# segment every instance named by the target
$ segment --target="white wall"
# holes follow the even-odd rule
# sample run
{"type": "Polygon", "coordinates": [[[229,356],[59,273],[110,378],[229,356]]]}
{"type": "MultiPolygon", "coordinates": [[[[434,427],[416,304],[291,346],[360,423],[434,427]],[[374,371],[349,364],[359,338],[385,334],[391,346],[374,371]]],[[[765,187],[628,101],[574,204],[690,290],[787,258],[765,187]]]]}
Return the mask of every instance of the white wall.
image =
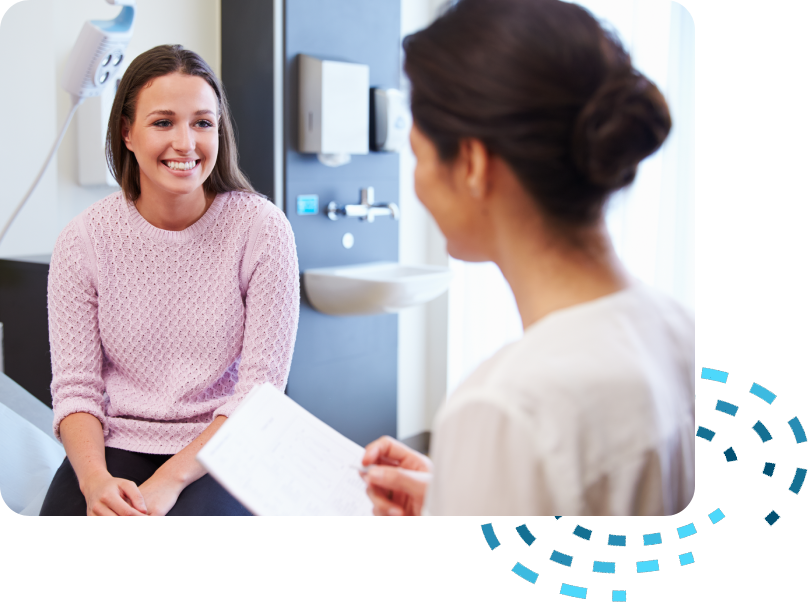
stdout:
{"type": "MultiPolygon", "coordinates": [[[[432,419],[446,392],[447,358],[447,323],[448,309],[447,294],[429,303],[403,311],[399,315],[398,422],[398,438],[405,438],[431,429],[432,419]]],[[[408,145],[401,153],[400,182],[400,202],[401,210],[399,255],[403,264],[448,265],[445,240],[431,217],[417,199],[413,186],[413,172],[416,162],[408,145]]],[[[434,20],[445,0],[402,0],[401,9],[402,38],[409,33],[422,29],[434,20]]],[[[402,72],[402,89],[406,91],[408,84],[402,72]]]]}
{"type": "MultiPolygon", "coordinates": [[[[52,44],[52,0],[29,0],[12,6],[5,14],[0,25],[0,78],[4,93],[0,95],[0,171],[0,180],[3,184],[0,194],[0,224],[5,222],[36,176],[56,134],[56,96],[54,92],[56,73],[52,44]]],[[[19,216],[0,247],[1,256],[49,253],[58,233],[56,172],[52,168],[45,175],[39,187],[19,216]]]]}
{"type": "MultiPolygon", "coordinates": [[[[68,55],[85,20],[113,18],[121,10],[101,0],[26,0],[15,5],[6,13],[0,26],[0,80],[6,93],[0,96],[0,113],[5,117],[0,123],[0,179],[4,184],[0,199],[0,224],[4,223],[35,177],[69,109],[69,97],[57,84],[68,55]]],[[[104,186],[84,187],[78,185],[76,119],[67,132],[55,159],[32,198],[17,218],[0,247],[0,257],[50,253],[59,233],[69,221],[87,207],[116,189],[104,186]]],[[[220,0],[138,0],[134,34],[126,54],[129,59],[158,44],[179,43],[199,53],[218,75],[221,63],[220,0]]]]}

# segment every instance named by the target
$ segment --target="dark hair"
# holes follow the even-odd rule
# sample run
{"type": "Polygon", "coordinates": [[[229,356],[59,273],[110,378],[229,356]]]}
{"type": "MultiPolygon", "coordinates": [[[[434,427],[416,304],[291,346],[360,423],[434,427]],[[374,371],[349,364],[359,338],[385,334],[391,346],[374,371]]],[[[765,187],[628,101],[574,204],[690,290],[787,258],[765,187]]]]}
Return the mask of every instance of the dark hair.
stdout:
{"type": "Polygon", "coordinates": [[[587,225],[597,220],[610,193],[632,182],[640,161],[660,148],[672,125],[666,102],[656,86],[633,68],[629,57],[615,34],[606,30],[582,7],[557,0],[460,0],[426,29],[404,38],[405,70],[410,79],[413,120],[422,132],[435,144],[442,161],[456,158],[462,138],[478,138],[490,152],[504,159],[537,202],[544,215],[568,226],[587,225]]]}
{"type": "Polygon", "coordinates": [[[144,52],[134,59],[121,79],[111,110],[106,139],[106,155],[109,168],[128,200],[135,202],[140,196],[140,170],[133,152],[126,147],[121,130],[123,117],[127,118],[130,123],[134,122],[137,97],[141,89],[154,79],[161,76],[176,73],[201,77],[210,85],[217,97],[220,115],[218,131],[219,147],[217,159],[212,172],[203,185],[206,194],[215,194],[237,190],[255,193],[246,176],[239,170],[237,149],[227,101],[221,84],[208,64],[197,54],[178,45],[161,45],[144,52]]]}

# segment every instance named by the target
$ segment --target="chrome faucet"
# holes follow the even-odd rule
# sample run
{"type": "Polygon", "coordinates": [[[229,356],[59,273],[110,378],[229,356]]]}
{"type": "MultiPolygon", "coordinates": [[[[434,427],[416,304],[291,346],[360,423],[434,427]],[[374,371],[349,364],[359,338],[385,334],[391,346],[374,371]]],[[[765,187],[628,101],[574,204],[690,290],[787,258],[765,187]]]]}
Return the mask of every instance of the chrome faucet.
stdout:
{"type": "Polygon", "coordinates": [[[347,217],[357,217],[372,223],[377,216],[391,216],[394,220],[398,220],[400,213],[398,205],[394,203],[379,205],[375,205],[374,187],[369,187],[361,189],[361,202],[358,204],[348,204],[341,207],[335,202],[330,202],[327,206],[327,214],[330,220],[336,221],[340,215],[347,217]]]}

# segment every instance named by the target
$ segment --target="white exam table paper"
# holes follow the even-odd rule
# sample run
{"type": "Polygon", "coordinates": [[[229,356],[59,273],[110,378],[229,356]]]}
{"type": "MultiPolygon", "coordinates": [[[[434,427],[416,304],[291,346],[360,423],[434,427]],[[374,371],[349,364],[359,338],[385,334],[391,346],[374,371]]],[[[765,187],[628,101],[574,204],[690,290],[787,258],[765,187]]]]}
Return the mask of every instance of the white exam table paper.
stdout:
{"type": "Polygon", "coordinates": [[[263,384],[255,387],[197,455],[197,459],[220,484],[255,515],[372,515],[372,505],[365,492],[366,486],[354,466],[360,465],[365,450],[321,421],[269,384],[263,384]]]}

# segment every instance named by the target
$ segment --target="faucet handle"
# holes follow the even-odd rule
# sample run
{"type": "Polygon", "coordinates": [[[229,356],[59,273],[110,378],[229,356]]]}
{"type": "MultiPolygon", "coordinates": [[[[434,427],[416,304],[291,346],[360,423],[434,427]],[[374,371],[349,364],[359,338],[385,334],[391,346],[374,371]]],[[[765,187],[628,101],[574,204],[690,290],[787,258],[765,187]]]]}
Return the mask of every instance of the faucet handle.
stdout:
{"type": "Polygon", "coordinates": [[[375,192],[373,187],[362,188],[360,192],[361,204],[371,206],[375,204],[375,192]]]}

